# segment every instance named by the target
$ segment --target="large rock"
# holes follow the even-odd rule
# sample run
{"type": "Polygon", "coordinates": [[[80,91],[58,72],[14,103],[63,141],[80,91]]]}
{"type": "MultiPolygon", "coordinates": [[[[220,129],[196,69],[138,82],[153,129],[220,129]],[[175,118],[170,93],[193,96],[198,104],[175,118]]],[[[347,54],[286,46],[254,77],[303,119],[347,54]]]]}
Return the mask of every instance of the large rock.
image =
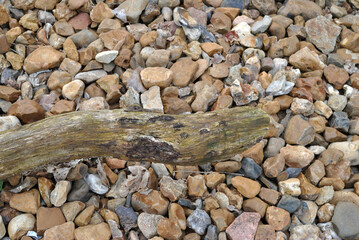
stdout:
{"type": "Polygon", "coordinates": [[[299,15],[303,16],[305,20],[306,20],[317,17],[317,16],[322,15],[322,10],[320,6],[319,6],[315,3],[311,1],[305,0],[287,0],[289,1],[285,1],[285,2],[281,8],[279,9],[278,14],[291,18],[295,18],[294,17],[299,15]]]}
{"type": "Polygon", "coordinates": [[[40,205],[40,194],[38,190],[34,189],[27,192],[26,192],[15,194],[11,197],[10,202],[10,207],[22,212],[36,214],[40,205]]]}
{"type": "Polygon", "coordinates": [[[11,219],[8,226],[8,233],[10,238],[16,240],[21,239],[22,236],[26,235],[27,232],[33,230],[35,226],[36,221],[35,217],[31,214],[21,214],[11,219]]]}
{"type": "Polygon", "coordinates": [[[335,208],[334,213],[332,220],[334,227],[335,231],[339,234],[338,235],[344,239],[355,239],[359,237],[359,206],[353,203],[349,202],[338,202],[335,208]]]}
{"type": "Polygon", "coordinates": [[[343,159],[346,160],[350,161],[350,165],[354,166],[359,165],[359,140],[355,140],[357,141],[347,142],[337,142],[331,143],[328,147],[328,149],[336,149],[342,151],[344,154],[343,159]]]}
{"type": "Polygon", "coordinates": [[[315,131],[313,127],[311,126],[309,122],[300,117],[300,115],[294,115],[289,121],[287,125],[284,137],[287,143],[292,144],[306,145],[314,141],[315,135],[315,131]]]}
{"type": "Polygon", "coordinates": [[[25,58],[24,65],[23,67],[26,72],[30,74],[33,73],[40,71],[45,70],[56,67],[58,67],[62,61],[65,57],[64,53],[60,52],[53,48],[49,46],[43,46],[33,51],[30,55],[25,58]]]}
{"type": "Polygon", "coordinates": [[[341,27],[340,27],[334,23],[323,16],[319,16],[306,22],[305,27],[306,32],[309,40],[311,42],[319,49],[323,52],[323,53],[328,54],[333,51],[336,43],[337,38],[339,35],[341,31],[341,27]]]}

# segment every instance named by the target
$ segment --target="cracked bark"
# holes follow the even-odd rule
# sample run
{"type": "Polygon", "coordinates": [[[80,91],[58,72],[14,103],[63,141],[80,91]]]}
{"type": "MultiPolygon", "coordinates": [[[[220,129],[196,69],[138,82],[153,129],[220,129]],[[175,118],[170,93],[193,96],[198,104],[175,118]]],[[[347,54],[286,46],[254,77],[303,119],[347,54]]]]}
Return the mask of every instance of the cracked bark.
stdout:
{"type": "Polygon", "coordinates": [[[128,112],[121,110],[111,110],[75,112],[53,116],[40,121],[0,133],[0,179],[2,179],[49,164],[54,164],[81,158],[100,157],[113,157],[131,161],[149,161],[180,165],[195,165],[217,160],[226,160],[245,150],[263,138],[269,126],[269,116],[259,108],[245,107],[238,107],[218,111],[187,115],[166,115],[147,112],[128,112]]]}

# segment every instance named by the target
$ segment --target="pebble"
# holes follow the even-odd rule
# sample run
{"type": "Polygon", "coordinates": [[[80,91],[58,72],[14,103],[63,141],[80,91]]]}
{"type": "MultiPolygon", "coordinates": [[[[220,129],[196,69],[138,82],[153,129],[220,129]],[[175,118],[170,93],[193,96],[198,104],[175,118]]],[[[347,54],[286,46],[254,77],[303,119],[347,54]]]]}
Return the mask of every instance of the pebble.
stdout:
{"type": "Polygon", "coordinates": [[[300,200],[297,198],[290,195],[284,194],[286,195],[283,195],[279,202],[278,201],[277,207],[281,208],[289,212],[290,213],[294,213],[300,206],[300,200]]]}
{"type": "Polygon", "coordinates": [[[291,222],[290,215],[286,210],[273,206],[271,206],[267,208],[266,213],[266,219],[267,223],[273,227],[276,231],[283,231],[287,230],[291,222]]]}
{"type": "Polygon", "coordinates": [[[15,128],[21,126],[21,124],[18,118],[14,116],[3,116],[5,117],[0,117],[0,131],[4,131],[15,128]]]}
{"type": "Polygon", "coordinates": [[[167,176],[163,176],[160,182],[160,190],[163,195],[172,201],[176,201],[180,198],[186,197],[185,196],[187,192],[187,184],[182,180],[173,180],[171,177],[167,176]]]}
{"type": "Polygon", "coordinates": [[[253,159],[249,158],[243,158],[241,162],[242,164],[242,168],[241,168],[244,172],[246,177],[253,179],[256,179],[261,175],[262,171],[262,167],[259,166],[253,159]]]}
{"type": "Polygon", "coordinates": [[[297,168],[302,168],[308,166],[314,158],[314,153],[309,150],[303,146],[297,146],[287,145],[287,146],[281,149],[280,152],[283,156],[285,160],[286,165],[290,167],[297,168]]]}
{"type": "Polygon", "coordinates": [[[75,75],[75,79],[79,79],[83,81],[87,84],[91,83],[101,78],[102,77],[107,75],[106,71],[102,70],[92,70],[94,71],[82,72],[81,72],[75,75]]]}
{"type": "Polygon", "coordinates": [[[163,88],[168,87],[171,83],[173,79],[173,72],[163,67],[148,67],[141,71],[140,74],[142,82],[145,88],[149,89],[153,86],[157,86],[161,88],[163,88]]]}
{"type": "Polygon", "coordinates": [[[298,239],[308,239],[319,240],[320,238],[320,229],[316,226],[315,226],[307,224],[305,225],[303,225],[297,226],[291,229],[291,235],[289,239],[291,240],[298,239]]]}
{"type": "Polygon", "coordinates": [[[187,226],[192,229],[198,234],[200,235],[204,235],[208,226],[211,224],[211,219],[209,215],[203,210],[199,209],[196,209],[188,216],[187,221],[187,226]]]}
{"type": "Polygon", "coordinates": [[[79,80],[76,79],[66,84],[62,87],[62,93],[63,97],[70,100],[74,100],[82,96],[84,91],[85,85],[83,81],[79,80]]]}
{"type": "Polygon", "coordinates": [[[50,240],[51,239],[60,239],[58,238],[72,239],[74,236],[75,224],[72,222],[70,221],[56,226],[54,226],[46,230],[44,234],[44,239],[50,240]]]}
{"type": "Polygon", "coordinates": [[[251,32],[254,34],[263,33],[268,29],[272,22],[272,18],[270,17],[271,16],[265,15],[263,19],[259,21],[256,21],[251,27],[251,32]]]}
{"type": "Polygon", "coordinates": [[[294,115],[289,121],[286,128],[284,136],[286,143],[291,144],[306,145],[314,141],[315,134],[315,130],[309,122],[305,120],[299,115],[294,115]]]}
{"type": "Polygon", "coordinates": [[[31,123],[42,119],[45,117],[45,113],[43,108],[36,102],[33,100],[28,99],[24,99],[16,102],[12,104],[9,108],[7,112],[10,115],[16,116],[21,122],[23,124],[31,123]]]}
{"type": "Polygon", "coordinates": [[[63,180],[56,183],[54,190],[51,192],[50,199],[51,203],[56,207],[60,207],[66,202],[69,191],[70,193],[71,187],[71,182],[63,180]]]}
{"type": "Polygon", "coordinates": [[[28,231],[32,231],[35,227],[36,219],[32,214],[21,214],[12,218],[8,225],[8,233],[10,238],[13,239],[21,239],[21,237],[25,235],[28,231]]]}
{"type": "Polygon", "coordinates": [[[111,238],[111,234],[109,226],[107,223],[101,223],[99,224],[89,225],[87,226],[79,227],[75,229],[74,234],[75,239],[82,240],[94,238],[95,239],[108,240],[111,238]]]}
{"type": "Polygon", "coordinates": [[[165,239],[180,239],[182,235],[182,232],[180,227],[177,221],[166,218],[163,218],[158,221],[157,230],[158,235],[159,235],[165,239]]]}
{"type": "Polygon", "coordinates": [[[357,220],[359,208],[356,204],[348,202],[338,202],[335,208],[334,213],[332,220],[335,229],[339,236],[343,238],[357,238],[359,233],[357,224],[358,222],[357,220]]]}
{"type": "Polygon", "coordinates": [[[86,182],[90,188],[90,190],[96,193],[101,195],[106,193],[109,191],[109,187],[103,184],[103,183],[99,175],[95,174],[90,174],[86,176],[85,179],[86,182]]]}
{"type": "Polygon", "coordinates": [[[161,219],[165,218],[164,217],[160,215],[150,214],[143,212],[138,216],[138,220],[137,223],[139,228],[145,237],[149,239],[157,235],[157,227],[160,220],[161,219]]]}
{"type": "Polygon", "coordinates": [[[109,51],[104,51],[97,54],[96,53],[95,60],[101,63],[108,64],[113,61],[117,57],[118,53],[118,51],[116,50],[113,50],[109,51]]]}
{"type": "Polygon", "coordinates": [[[347,104],[347,98],[343,95],[330,95],[328,101],[328,106],[334,111],[343,111],[347,104]]]}
{"type": "Polygon", "coordinates": [[[3,238],[6,234],[6,229],[2,218],[0,215],[0,237],[3,238]]]}
{"type": "Polygon", "coordinates": [[[239,176],[237,176],[231,179],[232,183],[233,186],[244,196],[248,198],[252,198],[256,196],[260,191],[260,185],[257,181],[251,180],[251,179],[239,176]]]}
{"type": "Polygon", "coordinates": [[[278,184],[280,192],[284,195],[284,194],[288,194],[292,196],[297,196],[301,195],[300,182],[301,181],[297,178],[291,178],[289,179],[284,181],[280,181],[278,184]]]}
{"type": "Polygon", "coordinates": [[[246,239],[254,239],[260,219],[261,218],[259,213],[256,213],[244,212],[238,216],[226,230],[227,235],[229,239],[235,240],[246,239]]]}
{"type": "Polygon", "coordinates": [[[37,189],[33,189],[31,190],[26,192],[14,194],[10,199],[10,207],[19,211],[27,213],[36,214],[40,206],[40,194],[38,190],[37,189]]]}
{"type": "Polygon", "coordinates": [[[137,211],[141,210],[150,213],[164,215],[167,213],[167,209],[169,204],[169,202],[159,191],[155,190],[154,190],[147,194],[148,195],[137,192],[132,195],[132,198],[131,203],[133,208],[137,211]]]}
{"type": "Polygon", "coordinates": [[[25,71],[29,74],[44,70],[45,70],[59,66],[62,60],[65,58],[65,54],[60,52],[49,46],[45,46],[36,49],[29,55],[25,58],[23,67],[25,71]]]}
{"type": "Polygon", "coordinates": [[[152,86],[145,92],[141,95],[141,102],[143,106],[143,108],[147,110],[152,112],[163,113],[163,106],[162,101],[160,97],[160,87],[156,86],[152,86]]]}

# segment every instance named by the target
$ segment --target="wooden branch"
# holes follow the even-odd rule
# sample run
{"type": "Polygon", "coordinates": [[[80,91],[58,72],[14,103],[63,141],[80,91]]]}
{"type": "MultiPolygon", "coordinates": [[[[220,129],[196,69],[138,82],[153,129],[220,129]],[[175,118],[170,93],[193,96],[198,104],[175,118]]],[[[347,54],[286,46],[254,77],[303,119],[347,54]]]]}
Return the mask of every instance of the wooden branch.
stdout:
{"type": "Polygon", "coordinates": [[[121,110],[110,110],[75,112],[53,116],[40,121],[0,133],[0,179],[4,179],[13,175],[34,169],[47,164],[52,164],[77,159],[93,157],[113,157],[133,161],[148,161],[182,165],[196,165],[215,160],[223,160],[228,159],[245,150],[263,138],[269,126],[269,117],[262,109],[249,107],[237,107],[218,111],[186,115],[166,115],[147,112],[128,112],[121,110]]]}

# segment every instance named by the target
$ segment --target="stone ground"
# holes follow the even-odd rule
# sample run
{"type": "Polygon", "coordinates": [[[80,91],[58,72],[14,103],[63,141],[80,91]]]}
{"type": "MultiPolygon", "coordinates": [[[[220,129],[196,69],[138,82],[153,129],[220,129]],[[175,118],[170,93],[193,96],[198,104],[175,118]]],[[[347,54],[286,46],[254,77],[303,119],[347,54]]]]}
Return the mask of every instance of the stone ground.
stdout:
{"type": "Polygon", "coordinates": [[[0,0],[0,131],[6,130],[54,115],[75,111],[127,108],[170,114],[186,114],[247,105],[261,108],[270,115],[270,128],[263,140],[242,154],[226,161],[186,167],[151,163],[128,162],[114,158],[78,160],[25,176],[14,176],[4,182],[0,204],[0,239],[41,239],[76,240],[139,239],[278,240],[359,239],[359,68],[359,0],[288,0],[284,1],[263,0],[109,0],[94,2],[87,0],[0,0]]]}

